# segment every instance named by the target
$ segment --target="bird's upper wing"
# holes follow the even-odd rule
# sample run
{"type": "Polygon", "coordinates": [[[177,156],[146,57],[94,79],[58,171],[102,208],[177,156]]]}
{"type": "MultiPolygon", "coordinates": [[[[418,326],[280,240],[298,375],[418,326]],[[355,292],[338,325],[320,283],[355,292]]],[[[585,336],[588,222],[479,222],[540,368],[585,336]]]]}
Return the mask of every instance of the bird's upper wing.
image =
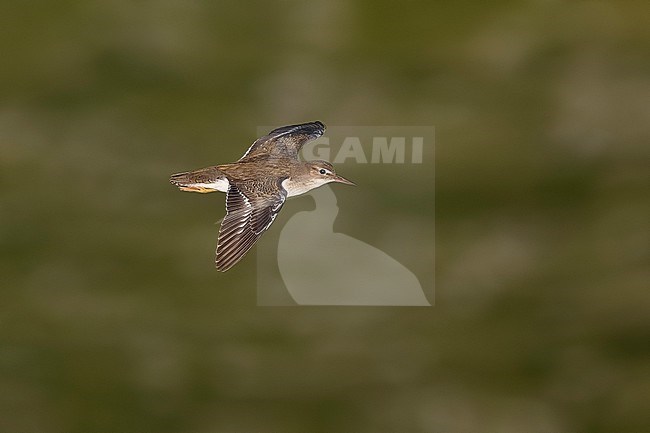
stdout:
{"type": "Polygon", "coordinates": [[[303,145],[307,142],[322,136],[326,128],[324,124],[316,120],[315,122],[286,126],[272,130],[269,134],[257,139],[239,160],[253,159],[261,155],[275,157],[286,157],[297,158],[298,153],[303,145]]]}
{"type": "Polygon", "coordinates": [[[223,220],[220,227],[216,252],[216,268],[220,271],[226,271],[236,264],[248,252],[261,236],[270,226],[285,202],[287,193],[273,178],[268,180],[231,183],[226,196],[226,215],[223,220]]]}

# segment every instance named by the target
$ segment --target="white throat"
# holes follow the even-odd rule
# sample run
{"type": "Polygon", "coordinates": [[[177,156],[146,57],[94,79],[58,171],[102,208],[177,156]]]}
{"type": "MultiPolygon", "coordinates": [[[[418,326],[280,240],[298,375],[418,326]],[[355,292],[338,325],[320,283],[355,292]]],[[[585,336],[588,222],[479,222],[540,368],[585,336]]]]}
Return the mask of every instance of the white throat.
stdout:
{"type": "Polygon", "coordinates": [[[287,192],[287,197],[297,196],[305,193],[313,189],[321,186],[332,181],[328,179],[310,179],[306,182],[294,182],[291,178],[287,178],[282,182],[282,186],[287,192]]]}

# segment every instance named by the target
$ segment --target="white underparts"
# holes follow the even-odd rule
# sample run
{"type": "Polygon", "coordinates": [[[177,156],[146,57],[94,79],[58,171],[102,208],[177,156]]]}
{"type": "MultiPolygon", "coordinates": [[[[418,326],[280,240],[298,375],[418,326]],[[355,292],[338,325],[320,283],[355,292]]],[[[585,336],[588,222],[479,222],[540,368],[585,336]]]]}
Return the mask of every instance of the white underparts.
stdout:
{"type": "Polygon", "coordinates": [[[187,185],[204,189],[209,189],[222,192],[227,192],[229,187],[229,182],[227,178],[222,178],[215,181],[211,183],[195,183],[187,185]]]}

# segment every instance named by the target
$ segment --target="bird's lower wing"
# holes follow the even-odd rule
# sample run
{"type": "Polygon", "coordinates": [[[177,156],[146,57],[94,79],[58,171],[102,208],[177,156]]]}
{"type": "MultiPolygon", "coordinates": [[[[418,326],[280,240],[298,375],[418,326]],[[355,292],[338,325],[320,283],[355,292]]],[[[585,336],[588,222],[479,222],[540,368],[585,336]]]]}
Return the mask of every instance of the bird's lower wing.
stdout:
{"type": "Polygon", "coordinates": [[[260,197],[254,194],[243,186],[238,186],[231,184],[228,190],[226,200],[226,215],[221,223],[216,252],[216,268],[220,271],[226,271],[240,261],[272,223],[283,205],[286,198],[286,192],[280,189],[276,195],[260,197]]]}

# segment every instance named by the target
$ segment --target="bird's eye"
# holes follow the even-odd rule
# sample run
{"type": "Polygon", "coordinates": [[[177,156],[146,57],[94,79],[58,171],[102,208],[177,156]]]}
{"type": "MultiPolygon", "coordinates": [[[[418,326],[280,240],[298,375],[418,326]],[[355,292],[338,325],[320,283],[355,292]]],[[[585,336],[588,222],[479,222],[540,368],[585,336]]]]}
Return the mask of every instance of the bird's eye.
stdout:
{"type": "Polygon", "coordinates": [[[328,172],[326,170],[321,168],[319,171],[320,174],[324,175],[328,172]]]}

